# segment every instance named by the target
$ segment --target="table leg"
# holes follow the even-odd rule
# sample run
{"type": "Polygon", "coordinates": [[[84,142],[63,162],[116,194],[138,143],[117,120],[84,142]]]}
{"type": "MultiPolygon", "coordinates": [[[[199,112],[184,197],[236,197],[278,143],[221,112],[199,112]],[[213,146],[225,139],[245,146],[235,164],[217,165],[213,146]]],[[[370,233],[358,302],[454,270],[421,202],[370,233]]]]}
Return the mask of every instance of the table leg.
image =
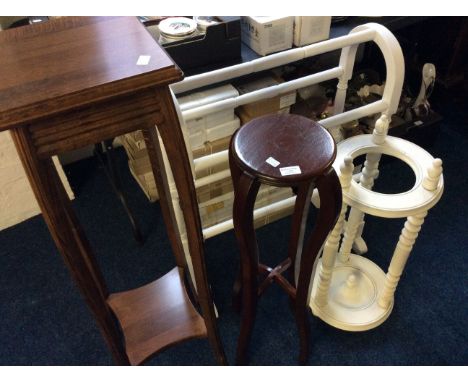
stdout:
{"type": "Polygon", "coordinates": [[[187,270],[187,266],[181,240],[181,235],[177,225],[169,189],[168,177],[164,163],[162,152],[162,148],[160,144],[158,134],[154,126],[150,126],[142,130],[152,169],[157,187],[159,197],[159,201],[163,217],[173,253],[175,257],[177,266],[187,270]]]}
{"type": "Polygon", "coordinates": [[[27,129],[23,128],[10,130],[19,155],[51,235],[63,259],[86,302],[95,316],[104,337],[113,354],[115,361],[119,364],[128,365],[129,362],[116,321],[106,302],[108,294],[103,277],[99,270],[91,247],[84,234],[72,209],[71,203],[59,178],[51,158],[42,160],[38,158],[35,148],[32,143],[27,129]]]}
{"type": "Polygon", "coordinates": [[[162,110],[162,121],[157,127],[164,145],[174,178],[187,231],[189,249],[195,276],[195,283],[197,287],[197,296],[207,329],[209,342],[213,348],[218,362],[223,365],[227,363],[217,327],[213,301],[207,277],[204,251],[203,236],[192,172],[190,166],[183,135],[169,88],[159,88],[154,96],[161,100],[162,110]]]}

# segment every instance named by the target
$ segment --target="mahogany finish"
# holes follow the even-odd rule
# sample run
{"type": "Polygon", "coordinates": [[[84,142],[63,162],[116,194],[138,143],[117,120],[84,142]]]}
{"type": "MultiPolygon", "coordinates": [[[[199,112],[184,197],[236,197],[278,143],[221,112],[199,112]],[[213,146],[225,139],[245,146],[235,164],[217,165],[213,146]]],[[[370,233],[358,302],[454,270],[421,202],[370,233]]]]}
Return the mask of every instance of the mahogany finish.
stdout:
{"type": "Polygon", "coordinates": [[[139,22],[136,18],[67,17],[0,32],[0,124],[0,130],[8,129],[17,124],[27,122],[65,110],[91,104],[121,95],[133,93],[145,88],[166,85],[180,80],[182,75],[180,71],[139,22]],[[145,66],[136,66],[139,55],[151,55],[150,63],[145,66]]]}
{"type": "Polygon", "coordinates": [[[248,172],[252,172],[261,179],[263,183],[283,185],[294,185],[322,174],[330,167],[336,156],[336,146],[330,134],[318,124],[302,116],[291,114],[273,114],[265,117],[256,118],[245,125],[239,130],[233,143],[234,158],[239,167],[248,172]],[[299,165],[302,173],[297,175],[282,176],[279,168],[292,166],[299,165]],[[281,164],[274,167],[265,161],[271,156],[281,164]]]}
{"type": "Polygon", "coordinates": [[[242,309],[241,326],[236,357],[237,364],[246,364],[247,352],[254,324],[258,298],[272,282],[276,282],[288,293],[298,328],[300,341],[299,364],[306,364],[309,352],[308,298],[311,279],[315,262],[324,242],[335,224],[341,209],[341,185],[332,165],[336,155],[336,146],[330,134],[319,124],[301,116],[285,114],[260,117],[251,121],[239,129],[232,137],[229,153],[229,158],[235,196],[233,211],[234,228],[240,251],[241,273],[234,287],[234,306],[242,309]],[[287,258],[277,266],[272,268],[260,263],[258,249],[253,221],[253,211],[256,198],[261,182],[281,187],[292,187],[297,195],[292,221],[292,228],[287,258]],[[321,207],[313,230],[304,246],[304,233],[313,188],[318,188],[321,203],[321,207]],[[282,176],[279,168],[299,165],[301,174],[282,176]],[[265,161],[271,156],[281,163],[276,168],[265,161]],[[263,280],[260,284],[259,276],[263,276],[263,280]],[[282,274],[287,271],[287,276],[282,274]]]}
{"type": "Polygon", "coordinates": [[[139,364],[167,346],[192,338],[208,337],[219,364],[227,364],[216,324],[216,319],[205,267],[199,214],[184,141],[168,85],[182,79],[182,73],[136,18],[71,17],[0,32],[0,130],[10,130],[22,162],[51,234],[71,274],[95,317],[117,364],[139,364]],[[91,247],[80,226],[50,158],[53,155],[105,140],[138,129],[143,131],[157,185],[160,192],[163,215],[178,268],[160,279],[138,289],[109,295],[91,247]],[[178,190],[186,224],[197,295],[185,282],[189,275],[176,226],[164,176],[161,151],[155,127],[156,123],[164,144],[178,190]],[[139,55],[152,56],[147,66],[136,65],[139,55]],[[197,296],[200,314],[194,307],[187,295],[197,296]]]}

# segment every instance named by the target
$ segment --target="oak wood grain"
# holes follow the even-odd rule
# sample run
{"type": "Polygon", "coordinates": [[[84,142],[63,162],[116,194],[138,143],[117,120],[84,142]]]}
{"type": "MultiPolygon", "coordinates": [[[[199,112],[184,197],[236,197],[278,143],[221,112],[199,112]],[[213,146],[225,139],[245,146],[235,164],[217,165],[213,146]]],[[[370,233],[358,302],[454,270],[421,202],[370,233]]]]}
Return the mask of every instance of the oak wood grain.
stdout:
{"type": "Polygon", "coordinates": [[[20,158],[49,230],[54,241],[61,254],[63,259],[80,291],[96,319],[116,362],[124,365],[129,363],[123,344],[120,338],[120,333],[113,316],[106,304],[108,292],[103,278],[90,245],[72,210],[71,203],[52,163],[52,159],[40,160],[37,156],[26,129],[13,129],[11,133],[20,158]]]}
{"type": "MultiPolygon", "coordinates": [[[[209,341],[214,351],[216,359],[220,365],[227,365],[227,360],[217,327],[213,301],[206,268],[203,236],[194,182],[184,139],[169,87],[160,87],[158,91],[158,97],[161,101],[161,107],[162,121],[157,127],[167,154],[179,197],[179,201],[183,216],[187,233],[189,253],[193,266],[195,282],[197,288],[196,293],[198,302],[207,327],[209,341]]],[[[152,164],[156,162],[158,158],[153,158],[152,164]]],[[[171,220],[166,223],[171,225],[171,220]]]]}
{"type": "Polygon", "coordinates": [[[203,319],[190,302],[183,283],[183,269],[175,268],[164,276],[153,282],[136,289],[118,293],[114,293],[109,296],[107,302],[118,318],[124,334],[127,354],[132,365],[140,365],[153,354],[187,339],[206,337],[207,333],[206,327],[203,319]]]}
{"type": "MultiPolygon", "coordinates": [[[[183,74],[134,17],[116,18],[70,17],[0,33],[0,131],[10,129],[19,154],[51,234],[77,285],[94,315],[117,364],[139,364],[155,353],[172,344],[194,337],[207,337],[220,364],[225,364],[226,360],[217,328],[212,297],[206,274],[200,221],[185,143],[167,84],[182,80],[183,74]],[[159,188],[166,186],[160,173],[161,154],[154,126],[158,125],[175,180],[188,229],[188,239],[197,287],[201,316],[187,296],[182,271],[178,271],[139,289],[110,296],[90,245],[76,217],[51,162],[51,155],[108,139],[132,131],[143,129],[150,149],[149,155],[159,188]],[[150,63],[145,66],[136,66],[139,55],[151,55],[150,63]],[[114,311],[122,322],[115,319],[114,311]]],[[[178,267],[187,268],[170,210],[164,217],[178,267]]],[[[169,195],[162,192],[164,208],[172,205],[169,195]]]]}
{"type": "Polygon", "coordinates": [[[72,17],[55,19],[48,22],[0,32],[0,131],[17,124],[78,106],[89,104],[122,94],[134,93],[141,89],[159,84],[160,86],[181,80],[183,75],[164,50],[159,46],[135,17],[109,18],[72,17]],[[142,66],[136,65],[139,55],[150,55],[149,65],[142,66]]]}
{"type": "Polygon", "coordinates": [[[29,128],[35,146],[40,157],[43,158],[79,148],[149,126],[154,129],[155,124],[161,123],[160,104],[156,97],[156,88],[148,88],[138,93],[114,98],[78,108],[53,116],[36,121],[29,128]]]}

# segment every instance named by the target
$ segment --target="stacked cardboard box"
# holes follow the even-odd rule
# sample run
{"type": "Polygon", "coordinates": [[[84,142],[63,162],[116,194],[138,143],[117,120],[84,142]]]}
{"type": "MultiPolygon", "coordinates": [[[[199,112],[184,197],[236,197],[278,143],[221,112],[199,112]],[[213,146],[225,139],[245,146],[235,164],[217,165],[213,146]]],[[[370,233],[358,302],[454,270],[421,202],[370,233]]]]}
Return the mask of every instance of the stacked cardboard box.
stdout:
{"type": "MultiPolygon", "coordinates": [[[[231,137],[230,136],[211,142],[207,142],[202,146],[192,151],[193,158],[196,159],[208,155],[223,151],[228,149],[231,137]]],[[[197,179],[206,176],[228,169],[229,165],[227,161],[222,163],[221,163],[203,170],[196,172],[195,176],[197,179]]]]}
{"type": "MultiPolygon", "coordinates": [[[[234,108],[218,111],[199,118],[186,121],[186,125],[188,136],[189,144],[192,150],[202,147],[207,142],[211,142],[223,138],[231,136],[234,131],[240,126],[240,121],[234,112],[234,108]]],[[[227,84],[222,86],[189,94],[178,98],[179,107],[182,112],[216,102],[235,97],[239,95],[238,91],[231,85],[227,84]]]]}
{"type": "MultiPolygon", "coordinates": [[[[226,149],[233,132],[240,126],[240,121],[232,109],[223,110],[195,119],[187,121],[185,125],[188,135],[188,145],[193,152],[195,158],[226,149]],[[219,151],[216,147],[222,147],[219,151]]],[[[140,130],[123,136],[121,140],[129,159],[129,167],[132,174],[150,201],[158,201],[158,194],[143,136],[140,130]]],[[[231,85],[227,84],[222,86],[192,93],[178,98],[178,103],[182,112],[218,101],[238,96],[238,91],[231,85]]],[[[227,164],[222,164],[203,171],[195,176],[199,177],[228,168],[227,164]]]]}
{"type": "Polygon", "coordinates": [[[279,17],[275,16],[243,16],[241,19],[241,38],[243,43],[247,45],[258,54],[264,56],[268,54],[285,50],[291,48],[293,43],[293,38],[294,16],[288,16],[279,17]]]}
{"type": "Polygon", "coordinates": [[[321,41],[329,38],[331,22],[331,16],[295,16],[294,25],[294,46],[303,46],[311,44],[315,42],[321,41]]]}
{"type": "MultiPolygon", "coordinates": [[[[234,198],[233,188],[231,178],[227,178],[221,181],[212,183],[197,190],[197,197],[199,204],[199,210],[203,228],[207,228],[232,218],[232,213],[234,198]]],[[[261,185],[257,197],[255,205],[256,209],[293,196],[291,189],[287,188],[279,188],[265,185],[261,185]]],[[[262,219],[257,219],[256,223],[259,226],[278,219],[289,214],[290,210],[282,214],[271,214],[262,219]]]]}
{"type": "MultiPolygon", "coordinates": [[[[292,106],[296,101],[296,90],[288,93],[240,106],[236,110],[237,115],[240,117],[242,126],[243,125],[252,119],[263,115],[275,113],[289,113],[291,104],[292,106]]],[[[246,94],[258,90],[281,84],[282,80],[273,74],[270,74],[253,80],[251,80],[237,84],[236,86],[240,94],[246,94]]]]}
{"type": "MultiPolygon", "coordinates": [[[[196,159],[228,149],[230,140],[233,133],[240,125],[240,121],[233,108],[216,112],[200,118],[186,121],[185,126],[188,138],[188,146],[192,152],[192,157],[196,159]]],[[[232,218],[232,210],[234,198],[233,189],[231,178],[227,177],[204,186],[197,189],[197,198],[203,228],[207,228],[232,218]]],[[[149,199],[154,202],[158,197],[156,186],[142,133],[136,132],[122,136],[122,143],[128,155],[130,170],[149,199]]],[[[190,94],[179,98],[178,102],[182,112],[218,101],[226,99],[280,83],[281,81],[272,75],[268,75],[257,80],[243,83],[238,86],[238,90],[231,85],[227,85],[190,94]]],[[[289,107],[296,101],[296,91],[283,95],[241,106],[236,111],[244,123],[251,119],[261,115],[277,112],[289,112],[289,107]]],[[[292,196],[291,190],[263,185],[259,191],[255,207],[259,208],[292,196]]],[[[195,174],[196,179],[218,173],[229,168],[229,163],[225,161],[195,174]]],[[[275,213],[272,213],[265,217],[256,219],[255,226],[261,226],[285,216],[291,213],[291,209],[275,213]]]]}

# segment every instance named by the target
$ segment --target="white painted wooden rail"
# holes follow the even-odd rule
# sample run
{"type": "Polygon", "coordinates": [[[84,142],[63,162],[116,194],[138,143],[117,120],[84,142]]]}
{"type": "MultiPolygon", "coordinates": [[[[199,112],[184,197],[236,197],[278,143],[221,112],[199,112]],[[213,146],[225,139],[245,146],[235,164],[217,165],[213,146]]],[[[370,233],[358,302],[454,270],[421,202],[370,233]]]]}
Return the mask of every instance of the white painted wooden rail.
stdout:
{"type": "MultiPolygon", "coordinates": [[[[341,54],[338,66],[314,74],[242,95],[181,112],[174,95],[177,110],[185,136],[187,136],[185,122],[192,119],[199,118],[220,110],[231,108],[290,92],[294,90],[336,78],[338,82],[333,115],[319,122],[327,128],[331,130],[345,123],[381,112],[390,117],[396,110],[399,102],[404,76],[404,60],[399,43],[391,32],[380,24],[370,23],[355,28],[345,36],[274,54],[244,63],[185,78],[184,80],[171,86],[172,94],[179,94],[233,79],[242,76],[270,69],[317,55],[341,49],[341,54]],[[386,80],[382,99],[370,104],[349,111],[343,112],[348,82],[352,77],[357,48],[360,44],[372,41],[380,48],[386,63],[386,80]]],[[[193,173],[228,161],[227,150],[193,160],[187,138],[186,141],[193,173]]],[[[166,163],[175,214],[181,234],[185,232],[177,195],[170,170],[166,163]]],[[[203,230],[204,238],[212,237],[233,228],[232,219],[203,230]]],[[[195,187],[200,187],[230,176],[229,169],[221,172],[200,178],[195,180],[195,187]]],[[[283,210],[295,201],[290,200],[276,203],[255,212],[256,215],[283,210]]],[[[188,246],[184,243],[185,252],[188,253],[188,246]]]]}

